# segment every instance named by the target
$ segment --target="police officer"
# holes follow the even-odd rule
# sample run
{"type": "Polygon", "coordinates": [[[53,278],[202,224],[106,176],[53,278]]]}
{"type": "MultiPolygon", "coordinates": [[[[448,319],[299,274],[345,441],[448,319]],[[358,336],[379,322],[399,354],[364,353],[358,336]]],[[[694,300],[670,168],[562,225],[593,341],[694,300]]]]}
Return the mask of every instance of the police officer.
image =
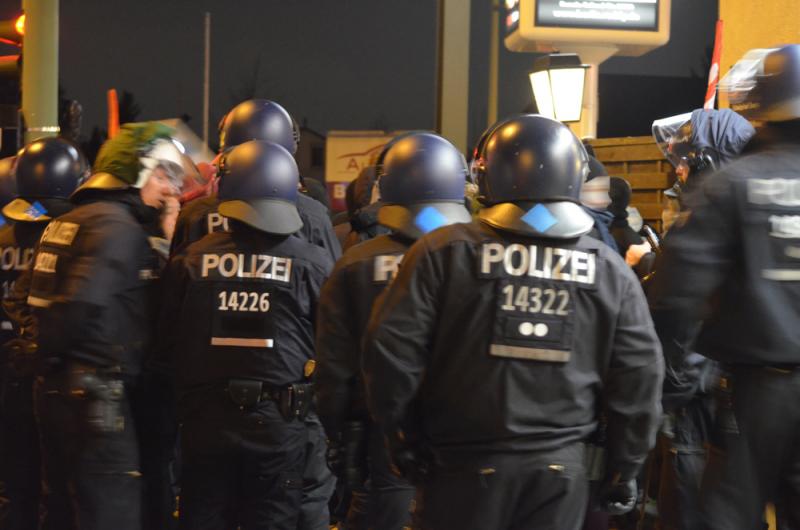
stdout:
{"type": "MultiPolygon", "coordinates": [[[[14,171],[16,160],[16,156],[0,159],[0,205],[4,207],[15,199],[17,195],[16,176],[14,171]]],[[[2,320],[0,323],[0,339],[4,343],[10,340],[14,337],[13,328],[11,322],[6,318],[5,312],[1,312],[2,320]]],[[[0,214],[0,227],[4,227],[11,221],[0,214]]],[[[11,289],[11,284],[4,284],[3,297],[7,296],[11,289]]],[[[16,278],[11,279],[12,283],[16,278]]]]}
{"type": "Polygon", "coordinates": [[[756,134],[751,152],[706,178],[694,199],[690,216],[683,226],[672,228],[664,243],[664,254],[651,292],[651,306],[663,341],[679,340],[686,323],[703,319],[695,350],[724,364],[730,375],[724,380],[717,404],[717,426],[703,482],[703,528],[757,528],[762,524],[765,503],[783,501],[779,506],[790,527],[800,526],[800,410],[792,405],[800,400],[800,340],[797,323],[800,319],[800,259],[796,250],[800,235],[796,222],[800,213],[800,103],[800,44],[776,49],[752,51],[736,65],[720,84],[721,95],[727,95],[734,111],[765,124],[756,134]]]}
{"type": "MultiPolygon", "coordinates": [[[[16,184],[13,169],[16,157],[8,157],[0,160],[0,203],[3,206],[15,198],[16,194],[16,184]]],[[[0,526],[4,525],[7,518],[7,514],[9,501],[7,490],[3,476],[4,472],[0,468],[0,526]]],[[[13,337],[11,323],[3,316],[0,325],[0,331],[3,341],[6,341],[13,337]]],[[[0,224],[4,225],[8,221],[0,215],[0,224]]],[[[3,441],[0,437],[0,451],[3,451],[3,441]]]]}
{"type": "Polygon", "coordinates": [[[382,201],[379,187],[376,187],[378,177],[382,172],[382,168],[386,155],[393,145],[408,136],[414,135],[423,131],[409,131],[398,135],[389,140],[382,148],[375,159],[374,164],[364,167],[354,182],[353,197],[354,205],[357,205],[354,211],[350,213],[349,219],[351,230],[341,247],[346,250],[359,243],[390,232],[389,230],[379,222],[378,213],[382,206],[382,201]]]}
{"type": "Polygon", "coordinates": [[[193,529],[264,528],[293,530],[298,524],[309,430],[303,421],[312,404],[308,370],[313,354],[314,322],[320,288],[334,264],[324,249],[291,235],[303,225],[296,207],[298,172],[292,155],[279,144],[249,140],[227,154],[227,173],[219,189],[219,212],[228,218],[230,231],[211,233],[174,256],[164,274],[168,290],[164,298],[164,312],[173,322],[163,353],[172,359],[179,404],[183,462],[181,500],[181,528],[193,529]]]}
{"type": "MultiPolygon", "coordinates": [[[[269,100],[256,99],[246,101],[236,106],[225,116],[220,124],[220,178],[224,178],[225,171],[225,151],[249,140],[259,140],[277,143],[292,153],[296,153],[299,140],[299,130],[291,116],[281,105],[269,100]]],[[[210,232],[227,230],[227,220],[217,212],[218,197],[212,196],[192,201],[183,208],[178,220],[172,244],[173,252],[199,239],[210,232]]],[[[297,202],[303,225],[298,235],[309,241],[326,249],[335,261],[341,255],[341,248],[335,235],[325,207],[319,202],[301,193],[297,202]]]]}
{"type": "MultiPolygon", "coordinates": [[[[690,530],[702,527],[700,511],[700,484],[706,460],[706,448],[713,422],[713,388],[718,377],[716,365],[705,357],[694,352],[692,342],[697,330],[695,323],[687,322],[680,341],[674,332],[661,337],[666,369],[663,402],[667,416],[660,440],[663,455],[658,499],[660,522],[665,530],[690,530]]],[[[703,181],[717,169],[730,163],[741,153],[755,133],[753,125],[731,109],[715,110],[698,109],[690,113],[655,121],[653,125],[653,135],[666,158],[674,165],[678,178],[674,186],[665,193],[671,206],[664,217],[666,227],[675,220],[688,218],[696,190],[702,188],[703,181]]],[[[647,271],[646,263],[639,262],[636,270],[647,271]]],[[[658,316],[655,320],[657,332],[661,323],[658,316]]]]}
{"type": "Polygon", "coordinates": [[[28,303],[34,307],[38,323],[38,355],[44,367],[36,402],[41,433],[49,507],[43,528],[91,528],[140,529],[142,525],[142,472],[148,473],[140,461],[140,438],[147,429],[139,421],[145,356],[151,351],[157,314],[158,258],[149,241],[150,227],[159,223],[159,210],[177,194],[183,172],[182,155],[170,137],[171,130],[157,123],[126,125],[117,135],[105,143],[98,154],[93,175],[72,194],[75,209],[51,221],[41,238],[34,259],[28,303]]]}
{"type": "Polygon", "coordinates": [[[362,169],[358,176],[348,188],[352,198],[348,203],[348,230],[343,240],[342,248],[345,252],[351,247],[380,235],[388,233],[387,229],[378,222],[378,212],[381,206],[378,193],[374,193],[377,167],[373,165],[368,165],[362,169]]]}
{"type": "MultiPolygon", "coordinates": [[[[257,140],[273,142],[285,148],[291,153],[296,153],[299,140],[299,129],[296,123],[283,107],[271,100],[253,99],[242,103],[233,108],[220,122],[220,144],[219,171],[220,179],[224,180],[226,172],[226,151],[249,140],[257,140]]],[[[303,513],[299,525],[299,530],[327,530],[329,519],[328,502],[335,487],[335,481],[325,462],[325,433],[316,415],[313,411],[305,417],[308,425],[315,430],[316,436],[309,439],[308,454],[309,458],[304,491],[303,513]]],[[[189,202],[182,210],[178,220],[172,244],[172,253],[212,232],[228,230],[228,221],[218,210],[219,198],[215,195],[189,202]]],[[[297,235],[327,251],[333,261],[341,256],[341,247],[335,234],[326,209],[321,203],[301,193],[297,198],[297,208],[303,224],[297,235]]]]}
{"type": "Polygon", "coordinates": [[[49,221],[71,209],[68,198],[88,169],[84,156],[70,143],[60,138],[46,138],[27,145],[19,153],[15,161],[16,198],[3,207],[3,217],[9,221],[0,228],[0,249],[4,302],[9,320],[3,325],[4,355],[1,428],[3,441],[2,470],[10,503],[9,510],[3,528],[16,529],[36,529],[38,525],[41,482],[39,444],[39,437],[33,410],[33,355],[35,351],[35,328],[24,300],[20,300],[14,285],[21,275],[28,270],[36,244],[49,221]]]}
{"type": "Polygon", "coordinates": [[[619,513],[632,508],[636,498],[635,476],[653,443],[660,413],[660,388],[663,371],[659,346],[638,281],[622,259],[605,245],[584,235],[591,229],[592,219],[579,207],[579,191],[588,169],[586,151],[565,125],[541,116],[523,115],[508,120],[491,134],[478,173],[484,207],[477,222],[447,226],[420,238],[405,255],[397,277],[374,308],[365,338],[364,369],[368,407],[387,435],[395,466],[420,484],[419,525],[425,529],[482,528],[581,528],[588,496],[583,443],[597,427],[598,408],[605,404],[609,437],[607,472],[601,498],[603,506],[619,513]]]}
{"type": "MultiPolygon", "coordinates": [[[[243,102],[232,109],[225,118],[220,134],[220,149],[223,153],[227,150],[249,140],[258,140],[275,142],[295,154],[300,140],[300,130],[297,123],[284,108],[272,101],[256,99],[243,102]]],[[[329,521],[328,502],[335,488],[335,480],[325,462],[326,435],[316,414],[313,410],[304,419],[311,430],[307,450],[308,459],[304,477],[302,510],[298,530],[327,530],[329,521]]],[[[325,206],[301,192],[297,197],[297,209],[304,224],[297,235],[326,250],[334,262],[341,256],[341,247],[336,236],[325,206]]],[[[225,171],[223,154],[220,173],[223,179],[225,171]]],[[[209,220],[214,216],[208,215],[209,220]]]]}
{"type": "Polygon", "coordinates": [[[403,254],[416,239],[437,228],[457,222],[468,222],[472,219],[464,206],[464,188],[467,170],[462,155],[445,139],[431,133],[415,133],[398,141],[387,151],[378,182],[383,204],[378,213],[378,220],[393,232],[369,240],[350,248],[338,263],[322,292],[317,333],[318,366],[316,380],[319,411],[329,437],[342,445],[343,459],[367,460],[368,474],[363,483],[357,484],[346,528],[400,529],[410,524],[409,506],[416,491],[412,486],[392,473],[384,446],[383,433],[368,420],[360,375],[361,341],[374,301],[397,272],[403,254]]]}

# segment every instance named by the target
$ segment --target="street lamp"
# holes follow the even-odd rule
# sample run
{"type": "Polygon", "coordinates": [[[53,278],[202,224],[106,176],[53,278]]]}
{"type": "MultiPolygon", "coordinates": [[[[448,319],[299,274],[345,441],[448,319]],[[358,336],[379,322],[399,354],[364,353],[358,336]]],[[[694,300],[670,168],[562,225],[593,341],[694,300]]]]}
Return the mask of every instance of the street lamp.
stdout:
{"type": "Polygon", "coordinates": [[[580,122],[583,99],[585,76],[589,65],[582,64],[577,54],[552,54],[536,59],[530,78],[535,100],[540,114],[562,122],[580,122]]]}

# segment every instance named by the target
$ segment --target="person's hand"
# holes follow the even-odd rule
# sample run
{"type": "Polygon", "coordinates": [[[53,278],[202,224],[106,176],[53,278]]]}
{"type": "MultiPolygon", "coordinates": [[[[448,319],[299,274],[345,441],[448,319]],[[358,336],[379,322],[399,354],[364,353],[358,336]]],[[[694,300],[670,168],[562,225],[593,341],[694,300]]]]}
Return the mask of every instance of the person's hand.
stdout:
{"type": "Polygon", "coordinates": [[[35,373],[37,357],[37,344],[27,340],[19,338],[15,338],[4,344],[3,348],[7,361],[8,367],[13,375],[19,377],[29,376],[35,373]]]}
{"type": "Polygon", "coordinates": [[[625,260],[628,265],[632,267],[636,266],[644,255],[648,253],[652,252],[652,247],[648,242],[644,242],[640,244],[634,244],[629,247],[627,251],[625,256],[625,260]]]}
{"type": "Polygon", "coordinates": [[[386,437],[391,460],[391,467],[394,474],[403,478],[416,485],[423,484],[428,481],[437,464],[437,459],[431,448],[425,444],[413,443],[406,439],[405,435],[401,430],[386,437]]]}
{"type": "Polygon", "coordinates": [[[173,236],[177,220],[180,210],[180,203],[177,197],[173,196],[168,198],[163,202],[163,206],[161,214],[161,227],[166,239],[171,241],[173,236]]]}
{"type": "Polygon", "coordinates": [[[637,487],[636,480],[632,479],[627,481],[620,480],[616,476],[613,480],[602,485],[598,494],[598,501],[600,509],[612,515],[622,515],[631,511],[635,506],[637,498],[637,487]]]}
{"type": "Polygon", "coordinates": [[[328,468],[337,478],[343,474],[344,462],[344,452],[340,441],[337,436],[337,439],[327,439],[326,461],[328,468]]]}

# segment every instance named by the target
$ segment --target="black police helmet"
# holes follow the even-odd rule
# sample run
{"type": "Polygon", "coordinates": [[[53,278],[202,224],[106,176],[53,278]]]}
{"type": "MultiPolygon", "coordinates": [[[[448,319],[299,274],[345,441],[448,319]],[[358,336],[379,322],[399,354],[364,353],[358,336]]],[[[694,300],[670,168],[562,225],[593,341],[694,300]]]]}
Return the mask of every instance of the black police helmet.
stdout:
{"type": "Polygon", "coordinates": [[[376,176],[381,174],[385,156],[395,143],[409,136],[427,131],[419,131],[409,131],[399,134],[388,141],[383,147],[375,160],[374,166],[375,168],[376,176]]]}
{"type": "Polygon", "coordinates": [[[588,174],[588,156],[581,142],[564,124],[540,115],[528,114],[511,118],[494,130],[486,143],[483,156],[478,162],[477,173],[481,201],[488,206],[479,212],[480,219],[492,226],[522,234],[555,238],[573,238],[589,232],[593,225],[593,220],[579,205],[580,189],[588,174]]]}
{"type": "Polygon", "coordinates": [[[36,205],[37,200],[58,199],[67,199],[76,189],[88,173],[89,167],[85,158],[76,146],[64,139],[55,136],[34,141],[22,148],[18,153],[15,170],[18,198],[3,207],[3,213],[6,217],[20,221],[42,221],[49,220],[44,211],[36,205]],[[32,209],[32,204],[37,207],[32,209]]]}
{"type": "Polygon", "coordinates": [[[13,156],[1,159],[0,160],[0,205],[4,206],[13,200],[17,195],[17,191],[16,178],[14,172],[14,166],[17,158],[13,156]]]}
{"type": "Polygon", "coordinates": [[[220,180],[218,197],[220,201],[219,212],[224,216],[235,219],[267,233],[287,235],[298,231],[303,225],[297,210],[296,204],[298,193],[299,173],[294,158],[285,148],[275,143],[253,140],[235,147],[227,153],[226,160],[227,172],[225,178],[220,180]]]}
{"type": "Polygon", "coordinates": [[[800,120],[800,44],[790,44],[779,48],[766,50],[754,50],[745,55],[720,82],[720,93],[727,93],[731,108],[748,119],[767,122],[779,122],[800,120]]]}
{"type": "Polygon", "coordinates": [[[417,238],[439,227],[454,223],[471,221],[471,216],[464,206],[464,196],[467,168],[462,154],[446,139],[431,133],[414,133],[397,140],[385,154],[378,180],[381,200],[384,204],[378,212],[378,223],[412,238],[417,238]]]}
{"type": "Polygon", "coordinates": [[[253,99],[241,103],[232,109],[225,117],[220,128],[220,150],[223,151],[252,140],[272,142],[282,146],[292,154],[296,152],[299,139],[299,130],[290,114],[280,105],[272,101],[260,99],[253,99]]]}
{"type": "Polygon", "coordinates": [[[482,133],[473,150],[472,159],[469,164],[469,177],[472,183],[476,183],[478,174],[478,163],[484,156],[486,144],[493,131],[507,121],[505,119],[496,122],[493,124],[482,133]]]}

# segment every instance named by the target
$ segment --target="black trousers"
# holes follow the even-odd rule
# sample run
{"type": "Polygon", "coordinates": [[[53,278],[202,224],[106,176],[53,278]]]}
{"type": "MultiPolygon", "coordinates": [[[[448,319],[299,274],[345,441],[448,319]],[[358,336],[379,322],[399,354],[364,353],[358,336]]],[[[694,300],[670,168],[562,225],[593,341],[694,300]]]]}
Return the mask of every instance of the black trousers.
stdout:
{"type": "Polygon", "coordinates": [[[0,439],[2,439],[2,450],[0,454],[0,473],[5,484],[8,502],[7,511],[0,527],[9,530],[37,530],[39,522],[39,507],[41,491],[41,460],[39,446],[39,435],[33,408],[33,376],[17,377],[9,374],[4,383],[0,400],[0,439]]]}
{"type": "Polygon", "coordinates": [[[308,432],[308,441],[306,449],[306,459],[303,477],[303,483],[300,520],[298,524],[298,530],[329,530],[330,513],[328,504],[336,487],[336,479],[328,467],[326,458],[327,438],[323,427],[318,417],[312,412],[306,417],[305,422],[308,432]]]}
{"type": "Polygon", "coordinates": [[[124,422],[124,431],[109,433],[99,433],[89,427],[87,420],[88,401],[69,396],[69,375],[65,370],[45,377],[36,384],[36,408],[41,432],[42,448],[46,482],[44,530],[142,530],[142,485],[136,427],[128,397],[131,384],[126,384],[126,395],[120,403],[124,422]]]}
{"type": "Polygon", "coordinates": [[[148,530],[172,530],[177,528],[177,519],[174,515],[176,510],[177,482],[177,421],[171,380],[154,374],[145,374],[136,389],[136,394],[132,396],[133,412],[138,434],[141,468],[143,475],[143,502],[142,515],[144,528],[148,530]]]}
{"type": "Polygon", "coordinates": [[[411,508],[417,489],[407,481],[392,472],[390,459],[381,430],[376,425],[370,425],[368,436],[368,478],[362,489],[353,492],[345,526],[346,530],[400,530],[411,525],[411,508]]]}
{"type": "Polygon", "coordinates": [[[511,454],[498,454],[461,458],[461,463],[446,464],[444,468],[437,470],[431,480],[422,486],[417,507],[415,527],[424,530],[532,530],[580,530],[587,507],[589,486],[584,467],[584,452],[582,444],[575,444],[562,449],[546,452],[511,454]]]}
{"type": "MultiPolygon", "coordinates": [[[[702,486],[702,506],[705,529],[736,529],[749,530],[763,527],[763,516],[766,502],[777,502],[781,514],[790,528],[800,528],[800,406],[800,370],[791,371],[756,367],[737,367],[732,370],[732,411],[738,432],[730,432],[716,439],[711,451],[702,486]]],[[[717,417],[724,417],[724,411],[719,407],[717,417]]]]}
{"type": "Polygon", "coordinates": [[[179,527],[183,530],[221,530],[242,529],[296,530],[299,520],[308,431],[304,422],[297,420],[287,421],[280,414],[275,403],[267,400],[250,409],[240,410],[223,391],[209,391],[182,398],[179,404],[181,455],[182,460],[180,516],[179,527]]]}
{"type": "Polygon", "coordinates": [[[658,505],[660,523],[664,530],[702,530],[702,520],[700,506],[700,487],[706,463],[706,445],[710,440],[709,434],[712,427],[713,399],[709,394],[697,397],[676,412],[673,416],[671,436],[660,435],[659,444],[662,454],[662,461],[659,486],[658,505]]]}

